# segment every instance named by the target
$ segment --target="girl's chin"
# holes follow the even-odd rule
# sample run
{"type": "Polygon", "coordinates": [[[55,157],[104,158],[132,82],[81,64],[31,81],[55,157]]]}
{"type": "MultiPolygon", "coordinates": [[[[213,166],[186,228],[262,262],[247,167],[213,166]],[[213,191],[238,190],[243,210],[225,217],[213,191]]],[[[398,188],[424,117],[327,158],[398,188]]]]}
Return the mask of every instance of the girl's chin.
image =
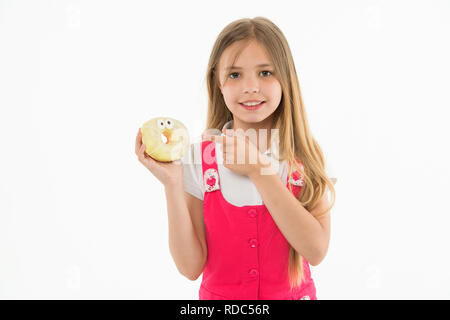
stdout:
{"type": "Polygon", "coordinates": [[[238,119],[238,121],[245,123],[258,123],[266,119],[268,117],[264,115],[259,113],[250,113],[243,111],[244,112],[240,112],[236,113],[234,117],[238,119]]]}

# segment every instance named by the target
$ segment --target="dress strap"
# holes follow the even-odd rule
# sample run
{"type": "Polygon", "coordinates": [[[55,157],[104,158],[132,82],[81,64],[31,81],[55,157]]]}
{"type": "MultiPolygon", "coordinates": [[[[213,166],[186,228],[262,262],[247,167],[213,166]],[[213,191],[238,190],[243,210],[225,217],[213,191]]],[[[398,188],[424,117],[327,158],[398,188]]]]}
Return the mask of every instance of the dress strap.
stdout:
{"type": "Polygon", "coordinates": [[[201,155],[202,163],[203,181],[205,192],[210,192],[215,191],[220,189],[220,184],[219,179],[218,168],[216,159],[215,144],[213,141],[206,140],[201,142],[201,155]]]}

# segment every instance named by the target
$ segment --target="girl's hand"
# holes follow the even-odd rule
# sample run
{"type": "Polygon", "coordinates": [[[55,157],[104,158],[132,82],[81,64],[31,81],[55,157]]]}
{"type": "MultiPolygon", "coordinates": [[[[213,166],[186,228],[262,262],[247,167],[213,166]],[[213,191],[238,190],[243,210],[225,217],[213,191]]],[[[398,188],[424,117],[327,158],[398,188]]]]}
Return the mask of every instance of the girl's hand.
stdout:
{"type": "Polygon", "coordinates": [[[209,135],[203,135],[203,140],[210,140],[222,144],[223,156],[223,165],[227,168],[239,174],[249,176],[249,177],[255,174],[260,174],[261,169],[271,165],[270,160],[261,153],[257,147],[250,141],[249,137],[237,131],[233,131],[232,129],[224,129],[225,136],[209,135]]]}
{"type": "Polygon", "coordinates": [[[154,159],[149,156],[145,151],[145,146],[142,142],[142,136],[141,129],[139,129],[136,139],[135,152],[138,157],[138,160],[165,186],[171,186],[177,184],[183,183],[183,170],[182,161],[178,160],[170,162],[161,162],[154,159]]]}

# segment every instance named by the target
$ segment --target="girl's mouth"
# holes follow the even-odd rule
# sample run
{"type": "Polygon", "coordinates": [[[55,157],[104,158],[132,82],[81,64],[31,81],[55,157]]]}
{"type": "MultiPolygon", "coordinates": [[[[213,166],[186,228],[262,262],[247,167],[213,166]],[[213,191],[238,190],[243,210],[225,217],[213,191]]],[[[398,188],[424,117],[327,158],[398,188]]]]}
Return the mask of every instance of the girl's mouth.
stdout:
{"type": "Polygon", "coordinates": [[[239,103],[241,106],[248,110],[255,110],[260,108],[264,105],[265,101],[262,101],[260,104],[252,106],[248,106],[241,103],[239,103]]]}

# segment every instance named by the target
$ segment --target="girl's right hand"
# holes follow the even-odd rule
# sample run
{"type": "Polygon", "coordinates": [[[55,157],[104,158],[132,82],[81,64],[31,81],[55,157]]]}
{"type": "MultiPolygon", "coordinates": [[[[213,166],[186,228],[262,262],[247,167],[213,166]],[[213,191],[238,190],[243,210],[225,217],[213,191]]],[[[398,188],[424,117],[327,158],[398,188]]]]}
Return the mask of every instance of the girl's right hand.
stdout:
{"type": "Polygon", "coordinates": [[[171,186],[177,184],[182,183],[183,173],[183,168],[182,161],[178,160],[170,162],[161,162],[154,159],[149,156],[145,151],[145,146],[142,141],[142,133],[140,128],[136,138],[135,152],[138,157],[138,159],[159,181],[165,186],[171,186]]]}

